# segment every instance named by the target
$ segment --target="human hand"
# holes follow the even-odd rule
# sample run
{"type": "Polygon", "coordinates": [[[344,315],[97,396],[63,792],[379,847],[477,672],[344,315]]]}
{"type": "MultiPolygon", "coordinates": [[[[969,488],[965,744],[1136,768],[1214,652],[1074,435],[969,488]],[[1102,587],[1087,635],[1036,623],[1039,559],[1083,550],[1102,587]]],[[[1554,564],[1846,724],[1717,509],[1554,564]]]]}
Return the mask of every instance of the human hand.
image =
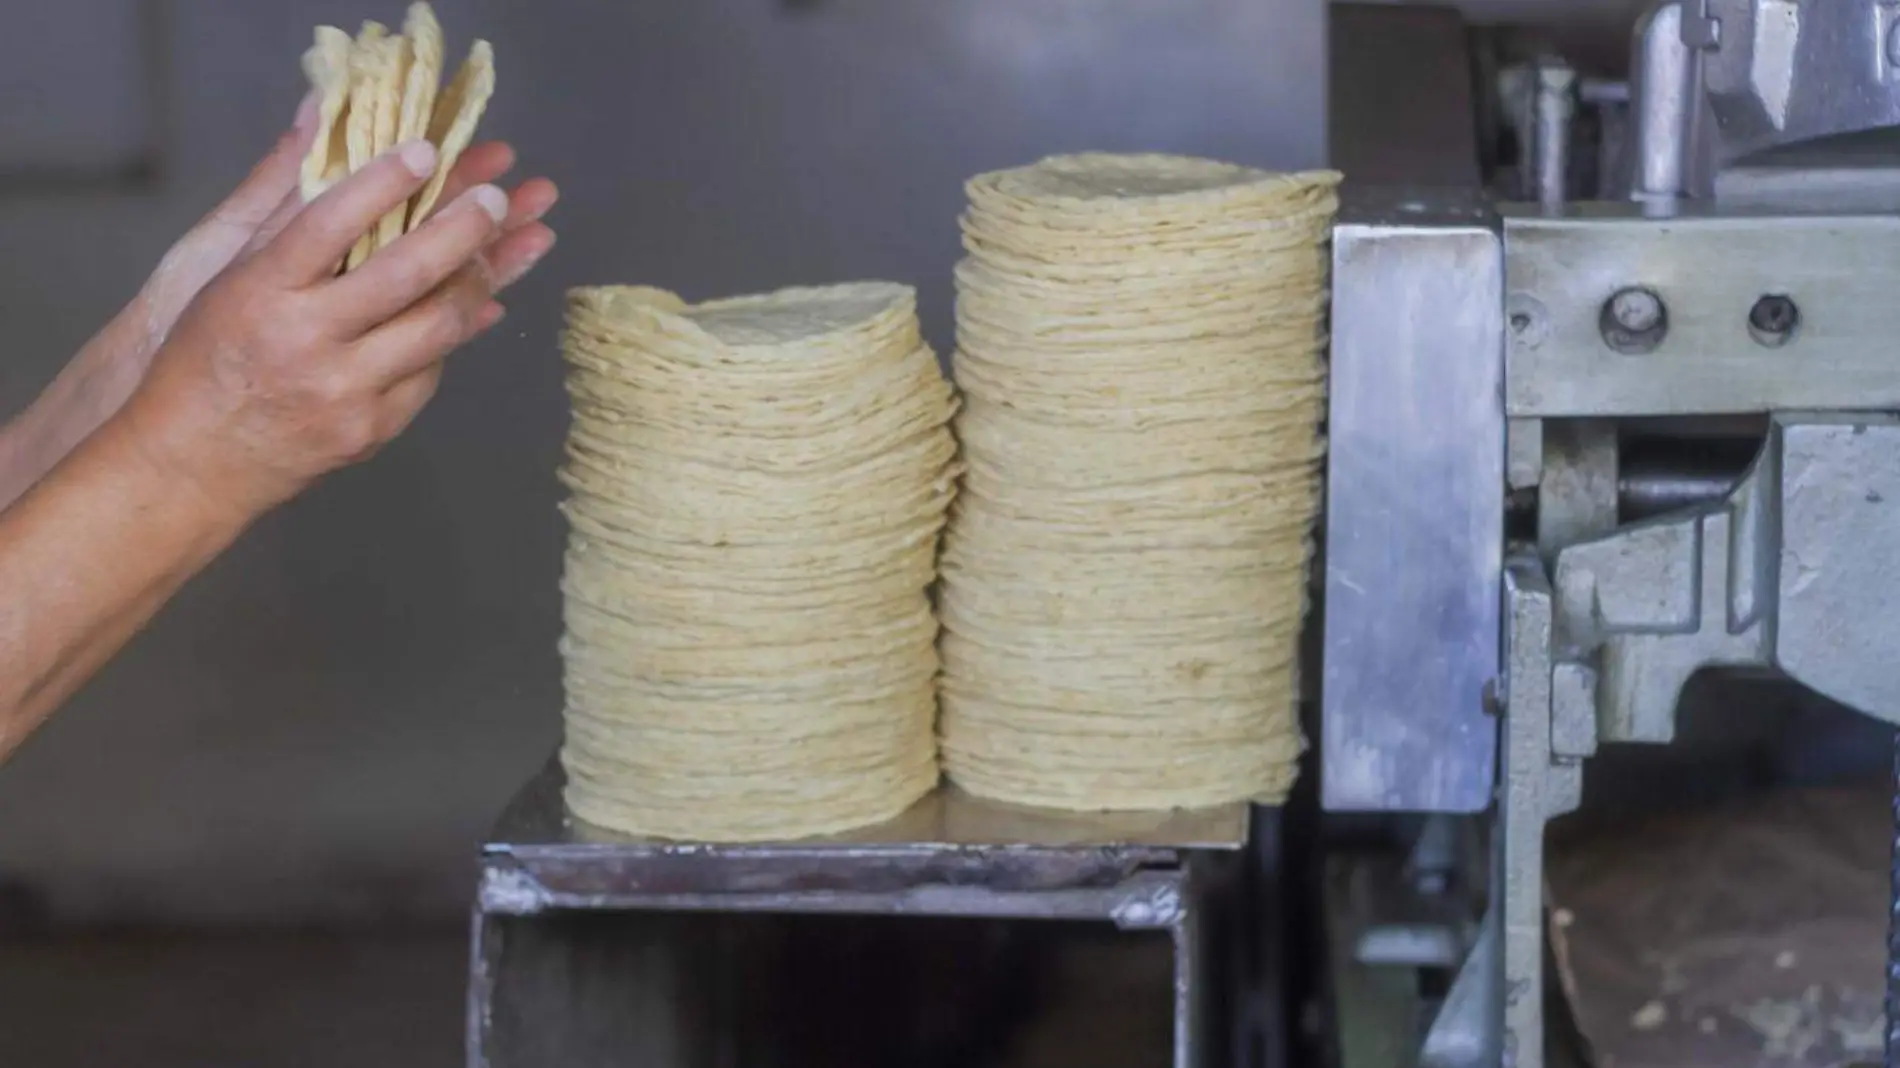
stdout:
{"type": "MultiPolygon", "coordinates": [[[[95,335],[28,410],[0,428],[0,508],[6,507],[121,408],[143,378],[155,352],[171,334],[181,314],[212,279],[266,247],[303,208],[297,182],[299,166],[314,133],[314,103],[307,101],[292,128],[235,192],[174,244],[132,302],[95,335]]],[[[558,190],[545,179],[533,179],[514,189],[499,237],[481,254],[498,289],[525,274],[553,246],[555,234],[539,221],[558,199],[558,190]]],[[[442,205],[469,188],[498,180],[514,165],[514,151],[504,143],[487,141],[462,153],[445,185],[442,205]]]]}
{"type": "MultiPolygon", "coordinates": [[[[141,381],[154,354],[170,334],[183,311],[214,277],[268,244],[303,207],[297,181],[299,166],[314,131],[314,104],[306,100],[294,125],[237,189],[171,247],[133,300],[87,343],[34,411],[19,435],[32,439],[31,456],[14,457],[15,471],[0,461],[0,506],[4,506],[76,444],[119,409],[141,381]]],[[[539,221],[559,198],[553,183],[539,177],[514,188],[499,239],[482,254],[499,289],[520,278],[553,246],[555,234],[539,221]]],[[[445,205],[468,188],[497,181],[513,168],[516,154],[505,142],[487,142],[471,147],[458,158],[440,203],[445,205]]]]}
{"type": "MultiPolygon", "coordinates": [[[[449,206],[345,276],[334,272],[358,237],[420,188],[437,163],[434,148],[417,141],[386,154],[307,205],[262,219],[229,268],[212,280],[182,313],[122,416],[149,457],[216,507],[246,519],[284,501],[327,472],[367,457],[405,428],[434,392],[445,355],[499,320],[502,308],[490,298],[499,284],[520,276],[553,241],[552,231],[529,219],[504,236],[506,222],[552,196],[529,194],[527,207],[489,183],[468,184],[449,206]]],[[[471,165],[473,175],[508,161],[491,149],[471,165]]]]}
{"type": "MultiPolygon", "coordinates": [[[[116,324],[97,339],[106,343],[129,392],[190,302],[220,273],[269,244],[303,207],[298,180],[299,168],[315,130],[315,98],[306,98],[292,127],[236,190],[173,245],[116,324]]],[[[540,221],[559,199],[554,184],[538,177],[514,189],[499,240],[483,253],[499,289],[525,274],[554,244],[554,233],[540,221]]],[[[507,143],[490,141],[473,146],[458,157],[439,202],[445,205],[471,187],[498,181],[514,167],[516,153],[507,143]]]]}

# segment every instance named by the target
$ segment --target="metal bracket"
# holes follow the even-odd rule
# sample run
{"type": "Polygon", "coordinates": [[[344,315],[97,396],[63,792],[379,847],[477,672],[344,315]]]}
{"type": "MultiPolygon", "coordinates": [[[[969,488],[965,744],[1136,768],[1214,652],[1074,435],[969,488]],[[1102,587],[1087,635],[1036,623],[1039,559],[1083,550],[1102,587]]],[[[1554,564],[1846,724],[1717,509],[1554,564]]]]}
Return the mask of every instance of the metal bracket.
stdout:
{"type": "Polygon", "coordinates": [[[1506,787],[1499,804],[1501,944],[1503,987],[1503,1064],[1508,1068],[1542,1068],[1544,1047],[1543,920],[1544,835],[1548,819],[1576,808],[1581,798],[1581,767],[1576,759],[1556,756],[1551,681],[1554,628],[1552,590],[1536,552],[1524,549],[1510,556],[1504,575],[1505,642],[1510,684],[1505,692],[1503,773],[1506,787]]]}
{"type": "Polygon", "coordinates": [[[1688,214],[1665,218],[1647,218],[1639,206],[1591,205],[1586,213],[1553,219],[1512,209],[1505,217],[1507,304],[1525,317],[1523,328],[1506,331],[1506,412],[1512,418],[1617,417],[1900,408],[1900,363],[1891,358],[1892,339],[1900,336],[1900,305],[1891,295],[1900,285],[1900,217],[1889,215],[1776,216],[1688,214]],[[1654,293],[1666,307],[1668,333],[1648,352],[1621,353],[1606,342],[1601,323],[1606,302],[1632,286],[1654,293]],[[1784,297],[1797,309],[1799,326],[1791,336],[1768,345],[1750,334],[1750,316],[1764,296],[1784,297]]]}
{"type": "MultiPolygon", "coordinates": [[[[1877,623],[1900,611],[1900,520],[1900,420],[1883,412],[1852,415],[1790,413],[1775,416],[1763,451],[1751,471],[1724,501],[1628,528],[1560,551],[1555,566],[1556,704],[1567,722],[1594,706],[1599,732],[1607,740],[1666,742],[1673,738],[1676,706],[1684,684],[1700,669],[1717,666],[1772,668],[1873,717],[1900,724],[1900,696],[1892,686],[1892,666],[1900,656],[1900,633],[1877,623]]],[[[1578,750],[1580,737],[1562,746],[1578,750]]]]}

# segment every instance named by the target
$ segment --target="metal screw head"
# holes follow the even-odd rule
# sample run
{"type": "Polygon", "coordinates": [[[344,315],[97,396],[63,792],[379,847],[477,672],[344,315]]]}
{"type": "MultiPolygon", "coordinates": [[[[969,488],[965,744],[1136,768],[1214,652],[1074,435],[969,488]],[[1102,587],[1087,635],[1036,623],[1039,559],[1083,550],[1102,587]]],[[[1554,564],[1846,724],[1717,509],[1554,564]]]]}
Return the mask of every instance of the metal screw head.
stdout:
{"type": "Polygon", "coordinates": [[[1757,343],[1767,347],[1779,347],[1791,340],[1801,322],[1799,308],[1789,296],[1778,294],[1770,294],[1759,297],[1748,314],[1748,327],[1750,335],[1757,343]]]}
{"type": "Polygon", "coordinates": [[[1611,312],[1618,325],[1624,330],[1638,333],[1652,329],[1661,318],[1662,310],[1660,301],[1654,294],[1642,289],[1625,289],[1615,294],[1611,299],[1611,312]]]}
{"type": "Polygon", "coordinates": [[[1543,304],[1529,293],[1513,292],[1507,297],[1505,321],[1511,342],[1522,349],[1535,349],[1541,346],[1549,332],[1549,315],[1543,304]]]}
{"type": "Polygon", "coordinates": [[[1618,352],[1633,354],[1651,352],[1660,345],[1668,330],[1667,308],[1658,294],[1643,287],[1625,287],[1612,295],[1603,305],[1599,319],[1599,327],[1605,343],[1618,352]]]}

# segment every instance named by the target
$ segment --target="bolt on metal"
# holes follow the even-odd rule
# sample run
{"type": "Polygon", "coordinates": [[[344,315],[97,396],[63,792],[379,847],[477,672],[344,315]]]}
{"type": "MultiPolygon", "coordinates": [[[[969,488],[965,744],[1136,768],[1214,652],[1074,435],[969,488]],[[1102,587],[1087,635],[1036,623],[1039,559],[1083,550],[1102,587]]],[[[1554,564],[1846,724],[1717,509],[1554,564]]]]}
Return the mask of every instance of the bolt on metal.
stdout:
{"type": "Polygon", "coordinates": [[[1650,289],[1632,286],[1619,289],[1603,305],[1599,319],[1599,329],[1606,344],[1616,351],[1630,354],[1647,353],[1658,347],[1667,334],[1668,324],[1667,308],[1659,295],[1650,289]]]}
{"type": "Polygon", "coordinates": [[[1660,319],[1662,314],[1661,302],[1653,294],[1643,290],[1631,289],[1619,292],[1612,299],[1611,305],[1614,318],[1623,329],[1633,332],[1649,331],[1660,319]]]}
{"type": "Polygon", "coordinates": [[[1750,335],[1757,343],[1767,347],[1780,347],[1792,339],[1800,323],[1800,310],[1791,298],[1782,294],[1766,294],[1757,300],[1748,314],[1748,328],[1750,335]]]}

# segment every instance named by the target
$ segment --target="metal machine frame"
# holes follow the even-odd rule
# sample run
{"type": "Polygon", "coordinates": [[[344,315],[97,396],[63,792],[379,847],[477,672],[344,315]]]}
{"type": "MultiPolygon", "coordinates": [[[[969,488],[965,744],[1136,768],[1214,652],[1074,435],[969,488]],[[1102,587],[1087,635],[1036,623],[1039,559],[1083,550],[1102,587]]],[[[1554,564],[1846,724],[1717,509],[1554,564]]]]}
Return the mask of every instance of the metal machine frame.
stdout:
{"type": "MultiPolygon", "coordinates": [[[[1628,201],[1567,203],[1565,160],[1578,82],[1562,63],[1545,59],[1518,79],[1529,203],[1474,209],[1466,199],[1420,191],[1349,203],[1336,232],[1321,795],[1330,811],[1426,814],[1486,841],[1456,875],[1473,909],[1447,908],[1443,881],[1422,889],[1375,858],[1338,859],[1328,906],[1336,972],[1366,985],[1379,967],[1450,969],[1456,978],[1419,1021],[1386,1021],[1400,1064],[1538,1068],[1547,1062],[1543,836],[1548,821],[1579,806],[1583,763],[1605,742],[1669,743],[1685,683],[1703,669],[1769,670],[1874,718],[1900,724],[1900,631],[1880,624],[1900,611],[1900,369],[1890,350],[1900,338],[1900,217],[1869,206],[1895,202],[1892,170],[1751,162],[1762,151],[1900,123],[1900,8],[1868,0],[1822,5],[1773,0],[1673,0],[1654,9],[1636,29],[1628,201]],[[1738,423],[1759,441],[1752,464],[1684,493],[1636,485],[1622,467],[1621,429],[1662,420],[1679,433],[1738,423]],[[1511,505],[1535,501],[1536,529],[1506,535],[1511,505]],[[1672,498],[1661,514],[1633,517],[1629,503],[1645,495],[1672,498]],[[1379,958],[1373,947],[1410,929],[1409,950],[1379,958]]],[[[1372,1053],[1348,1065],[1392,1062],[1372,1053]]]]}

